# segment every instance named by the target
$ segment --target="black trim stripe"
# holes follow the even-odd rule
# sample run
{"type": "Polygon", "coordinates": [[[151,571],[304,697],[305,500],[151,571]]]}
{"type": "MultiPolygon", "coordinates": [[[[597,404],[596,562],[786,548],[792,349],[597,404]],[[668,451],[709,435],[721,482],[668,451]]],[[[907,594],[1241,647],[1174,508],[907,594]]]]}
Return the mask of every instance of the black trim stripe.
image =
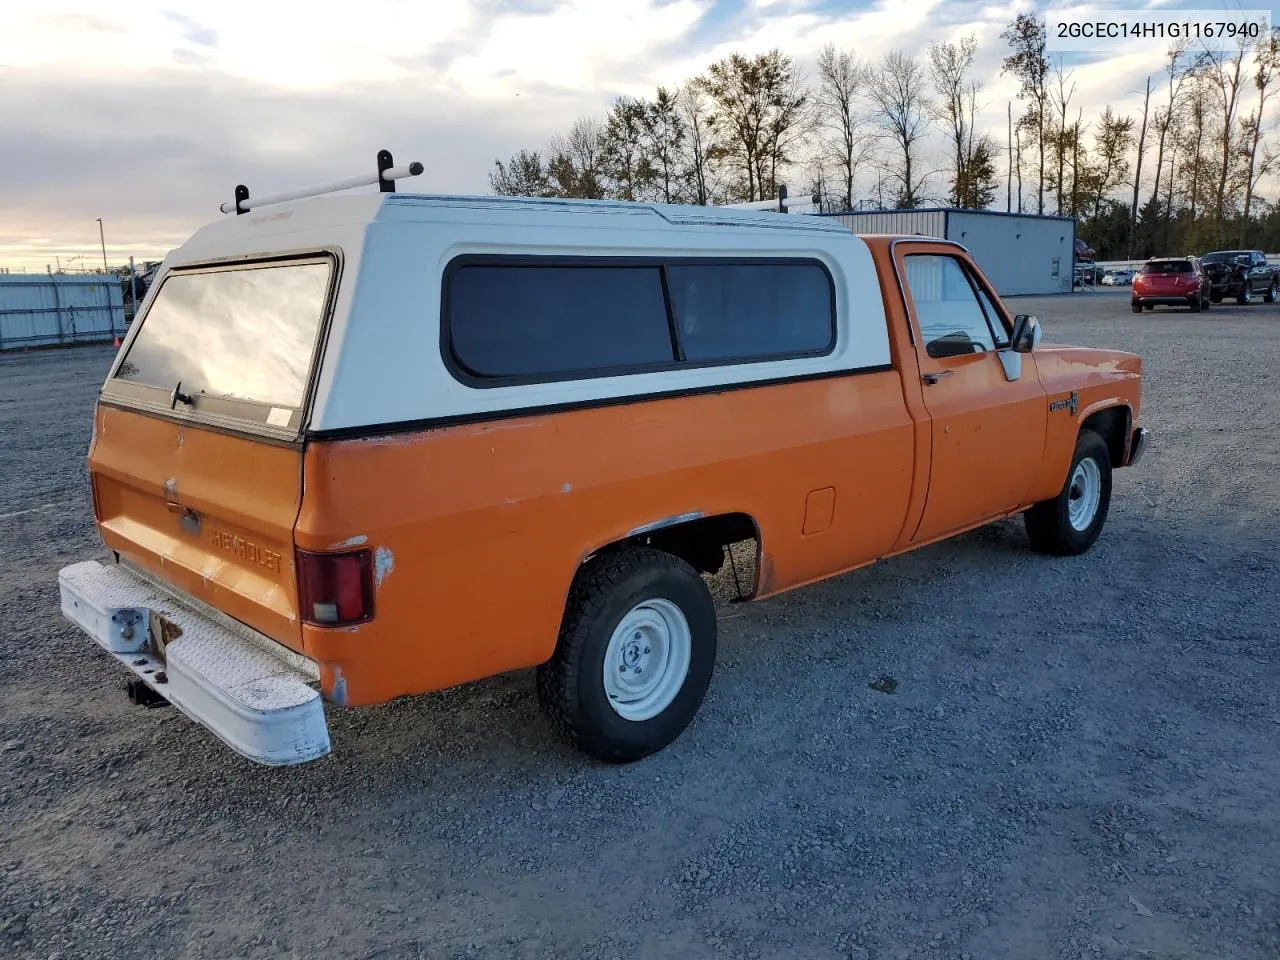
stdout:
{"type": "Polygon", "coordinates": [[[367,439],[482,422],[547,415],[586,409],[601,408],[783,385],[843,377],[889,372],[894,370],[893,364],[889,363],[857,368],[836,370],[751,381],[737,381],[649,393],[607,397],[528,407],[510,407],[499,410],[360,426],[307,431],[307,440],[331,440],[367,439]]]}

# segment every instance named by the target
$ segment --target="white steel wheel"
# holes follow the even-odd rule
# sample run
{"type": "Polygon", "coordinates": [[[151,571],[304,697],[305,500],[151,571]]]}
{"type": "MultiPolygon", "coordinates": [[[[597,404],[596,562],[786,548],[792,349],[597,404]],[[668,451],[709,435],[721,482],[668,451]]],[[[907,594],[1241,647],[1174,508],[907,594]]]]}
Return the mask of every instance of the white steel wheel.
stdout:
{"type": "Polygon", "coordinates": [[[642,722],[656,717],[669,707],[681,690],[689,670],[692,647],[692,633],[685,615],[675,603],[661,598],[651,598],[638,604],[624,615],[611,635],[604,657],[603,681],[609,704],[618,715],[627,721],[642,722]]]}
{"type": "Polygon", "coordinates": [[[1069,488],[1068,519],[1071,526],[1076,532],[1085,532],[1093,522],[1101,501],[1102,489],[1101,471],[1098,464],[1094,459],[1087,457],[1078,462],[1072,474],[1069,488]]]}

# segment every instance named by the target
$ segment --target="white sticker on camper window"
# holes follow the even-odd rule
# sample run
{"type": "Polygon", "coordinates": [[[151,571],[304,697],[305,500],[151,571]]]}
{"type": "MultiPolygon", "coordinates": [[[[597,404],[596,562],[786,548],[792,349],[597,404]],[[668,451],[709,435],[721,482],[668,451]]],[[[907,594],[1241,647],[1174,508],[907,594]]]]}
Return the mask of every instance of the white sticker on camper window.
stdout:
{"type": "Polygon", "coordinates": [[[287,427],[292,413],[291,409],[276,407],[272,407],[267,417],[267,423],[272,426],[281,427],[287,427]]]}

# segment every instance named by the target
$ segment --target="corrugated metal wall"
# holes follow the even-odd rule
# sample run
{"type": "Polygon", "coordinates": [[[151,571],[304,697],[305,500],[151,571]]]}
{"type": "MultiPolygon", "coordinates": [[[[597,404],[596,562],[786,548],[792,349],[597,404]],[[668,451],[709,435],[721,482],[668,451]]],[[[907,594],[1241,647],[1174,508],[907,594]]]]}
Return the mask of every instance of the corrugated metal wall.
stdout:
{"type": "Polygon", "coordinates": [[[839,214],[832,218],[859,234],[917,234],[945,239],[945,212],[938,210],[925,211],[905,210],[901,211],[881,211],[862,213],[839,214]]]}
{"type": "Polygon", "coordinates": [[[833,219],[859,234],[893,234],[930,236],[953,240],[965,246],[1001,296],[1071,292],[1075,222],[1069,219],[937,209],[928,210],[877,211],[834,215],[833,219]]]}
{"type": "Polygon", "coordinates": [[[1011,215],[996,215],[952,210],[947,216],[947,238],[965,246],[1000,296],[1071,292],[1075,222],[1069,219],[1011,215]]]}
{"type": "Polygon", "coordinates": [[[123,336],[125,329],[122,287],[117,277],[109,275],[19,274],[0,274],[0,350],[97,341],[110,341],[117,335],[123,336]]]}

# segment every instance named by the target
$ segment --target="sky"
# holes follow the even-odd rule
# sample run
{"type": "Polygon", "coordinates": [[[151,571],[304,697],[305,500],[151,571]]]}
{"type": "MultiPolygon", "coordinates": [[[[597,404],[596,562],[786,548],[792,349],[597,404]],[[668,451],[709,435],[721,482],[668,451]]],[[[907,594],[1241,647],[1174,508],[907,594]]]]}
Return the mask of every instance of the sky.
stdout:
{"type": "MultiPolygon", "coordinates": [[[[1006,102],[1016,96],[1016,83],[998,72],[1007,48],[998,35],[1020,10],[1045,14],[1049,4],[995,0],[351,0],[221,0],[217,3],[153,0],[108,5],[95,0],[42,0],[6,8],[0,39],[0,266],[16,271],[101,264],[98,218],[102,219],[109,263],[159,258],[218,213],[239,181],[259,195],[371,171],[377,148],[390,148],[398,163],[419,160],[426,166],[413,191],[486,194],[493,161],[526,147],[538,148],[582,114],[602,114],[618,95],[649,96],[658,84],[677,85],[734,50],[751,55],[778,46],[813,77],[815,56],[826,42],[871,59],[894,47],[922,56],[930,42],[974,35],[979,46],[975,76],[984,83],[980,120],[1003,141],[1006,102]]],[[[1085,121],[1109,104],[1122,113],[1140,114],[1145,76],[1161,72],[1163,53],[1156,48],[1122,54],[1069,54],[1085,121]]],[[[1249,0],[1136,0],[1093,4],[1055,0],[1055,6],[1127,9],[1275,9],[1249,0]]]]}

